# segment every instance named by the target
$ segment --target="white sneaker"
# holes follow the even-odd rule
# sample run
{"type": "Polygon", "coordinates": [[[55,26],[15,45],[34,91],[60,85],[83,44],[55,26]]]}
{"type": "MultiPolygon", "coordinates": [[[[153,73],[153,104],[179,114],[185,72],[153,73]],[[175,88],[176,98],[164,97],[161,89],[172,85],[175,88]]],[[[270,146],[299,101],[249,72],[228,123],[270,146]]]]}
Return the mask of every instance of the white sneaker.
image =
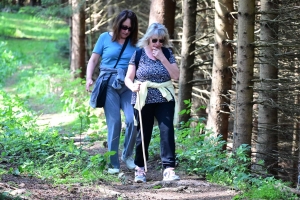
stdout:
{"type": "Polygon", "coordinates": [[[120,172],[121,171],[117,168],[108,168],[108,173],[111,174],[116,174],[120,172]]]}
{"type": "Polygon", "coordinates": [[[163,175],[163,181],[179,181],[180,179],[180,177],[179,176],[175,174],[174,168],[168,168],[164,170],[163,175]]]}
{"type": "Polygon", "coordinates": [[[134,159],[130,156],[125,159],[122,157],[121,158],[123,162],[125,162],[126,165],[128,169],[133,170],[131,169],[135,169],[136,165],[135,166],[134,159]]]}
{"type": "Polygon", "coordinates": [[[145,183],[146,181],[146,174],[144,170],[144,167],[140,167],[136,166],[135,171],[135,177],[134,181],[137,183],[145,183]]]}

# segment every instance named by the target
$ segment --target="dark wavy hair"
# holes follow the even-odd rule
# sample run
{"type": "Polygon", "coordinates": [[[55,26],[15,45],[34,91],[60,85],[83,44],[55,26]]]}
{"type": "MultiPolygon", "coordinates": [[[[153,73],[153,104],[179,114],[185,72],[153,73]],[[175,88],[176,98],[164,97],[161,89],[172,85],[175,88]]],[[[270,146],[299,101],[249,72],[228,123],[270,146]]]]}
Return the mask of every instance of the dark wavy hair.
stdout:
{"type": "Polygon", "coordinates": [[[114,20],[113,24],[112,29],[113,34],[112,41],[116,41],[119,39],[120,35],[121,26],[126,19],[129,18],[131,21],[131,27],[132,29],[129,36],[131,40],[131,44],[135,46],[138,40],[138,22],[136,14],[133,11],[129,10],[123,10],[114,20]]]}

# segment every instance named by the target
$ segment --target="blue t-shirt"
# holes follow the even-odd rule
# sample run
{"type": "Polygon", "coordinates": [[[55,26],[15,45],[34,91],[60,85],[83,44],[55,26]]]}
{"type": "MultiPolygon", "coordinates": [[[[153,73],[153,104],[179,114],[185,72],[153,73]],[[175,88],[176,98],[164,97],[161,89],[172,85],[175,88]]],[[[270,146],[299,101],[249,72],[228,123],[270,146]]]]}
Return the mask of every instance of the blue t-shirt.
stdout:
{"type": "MultiPolygon", "coordinates": [[[[103,32],[99,37],[95,45],[93,52],[99,54],[101,57],[100,67],[113,68],[115,65],[119,56],[120,52],[122,48],[122,45],[117,42],[116,41],[112,42],[112,36],[108,33],[110,32],[103,32]]],[[[133,54],[137,48],[137,47],[131,45],[129,40],[127,45],[120,59],[116,68],[120,68],[127,69],[128,67],[129,61],[133,54]]]]}

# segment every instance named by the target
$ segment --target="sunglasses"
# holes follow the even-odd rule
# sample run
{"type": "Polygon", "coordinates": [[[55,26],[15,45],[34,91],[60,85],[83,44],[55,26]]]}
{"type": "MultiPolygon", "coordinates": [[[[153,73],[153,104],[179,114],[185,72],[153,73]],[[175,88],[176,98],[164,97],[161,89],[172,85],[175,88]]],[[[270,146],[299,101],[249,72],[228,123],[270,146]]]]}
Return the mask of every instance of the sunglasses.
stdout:
{"type": "Polygon", "coordinates": [[[124,26],[126,25],[121,25],[121,29],[124,30],[132,31],[132,27],[124,26]]]}
{"type": "Polygon", "coordinates": [[[159,42],[160,43],[164,43],[165,40],[163,39],[152,39],[152,41],[151,39],[152,43],[157,43],[158,40],[159,42]]]}

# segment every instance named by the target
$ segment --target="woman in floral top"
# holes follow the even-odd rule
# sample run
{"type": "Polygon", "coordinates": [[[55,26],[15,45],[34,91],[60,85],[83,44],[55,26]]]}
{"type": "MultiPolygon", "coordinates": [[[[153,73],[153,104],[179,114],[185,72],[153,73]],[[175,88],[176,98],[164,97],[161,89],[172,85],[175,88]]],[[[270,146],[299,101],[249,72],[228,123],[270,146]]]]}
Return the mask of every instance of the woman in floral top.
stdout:
{"type": "MultiPolygon", "coordinates": [[[[161,160],[164,169],[163,178],[164,181],[171,181],[181,179],[174,173],[175,161],[175,149],[174,128],[173,124],[175,105],[175,99],[174,88],[171,79],[178,80],[179,76],[179,70],[174,56],[170,48],[171,46],[167,29],[164,25],[157,23],[152,23],[149,27],[145,34],[139,41],[137,46],[143,49],[138,66],[135,66],[136,51],[132,56],[125,79],[125,83],[133,92],[131,104],[135,104],[135,109],[141,109],[142,120],[141,120],[143,131],[146,157],[148,160],[148,148],[150,143],[154,122],[154,117],[157,120],[160,131],[161,160]],[[163,52],[162,48],[168,48],[169,53],[170,55],[168,60],[163,52]]],[[[136,166],[135,171],[135,182],[146,182],[146,177],[144,165],[141,131],[139,131],[136,143],[136,151],[135,162],[136,166]]]]}

